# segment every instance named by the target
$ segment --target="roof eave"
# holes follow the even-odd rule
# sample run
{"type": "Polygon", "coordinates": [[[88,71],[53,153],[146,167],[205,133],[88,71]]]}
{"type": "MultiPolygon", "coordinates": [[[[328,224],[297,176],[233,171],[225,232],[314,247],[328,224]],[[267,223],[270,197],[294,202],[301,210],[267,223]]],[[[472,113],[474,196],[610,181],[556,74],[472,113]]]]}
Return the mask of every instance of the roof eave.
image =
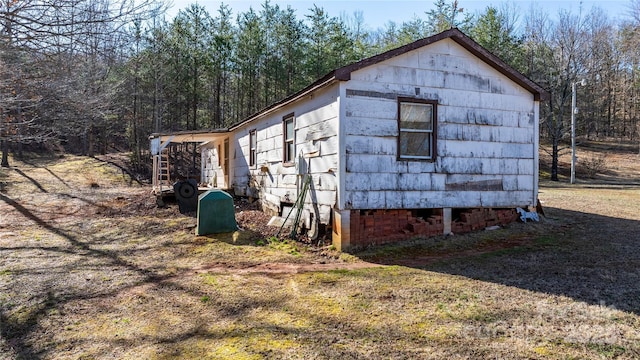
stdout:
{"type": "Polygon", "coordinates": [[[479,58],[491,66],[511,80],[515,82],[533,94],[535,102],[549,99],[549,94],[545,89],[514,69],[503,61],[470,38],[465,35],[462,32],[458,31],[450,38],[454,41],[479,58]]]}
{"type": "Polygon", "coordinates": [[[547,100],[550,96],[546,90],[517,71],[477,43],[472,39],[456,28],[452,28],[438,34],[425,38],[416,41],[360,61],[335,70],[337,80],[350,80],[351,76],[351,72],[370,66],[408,52],[425,46],[447,38],[451,39],[494,68],[504,75],[524,88],[533,95],[535,101],[547,100]]]}
{"type": "Polygon", "coordinates": [[[255,120],[294,102],[308,95],[313,92],[328,86],[337,81],[343,81],[342,76],[337,76],[339,69],[331,72],[315,82],[299,91],[267,107],[237,123],[229,127],[228,131],[233,131],[255,120]]]}

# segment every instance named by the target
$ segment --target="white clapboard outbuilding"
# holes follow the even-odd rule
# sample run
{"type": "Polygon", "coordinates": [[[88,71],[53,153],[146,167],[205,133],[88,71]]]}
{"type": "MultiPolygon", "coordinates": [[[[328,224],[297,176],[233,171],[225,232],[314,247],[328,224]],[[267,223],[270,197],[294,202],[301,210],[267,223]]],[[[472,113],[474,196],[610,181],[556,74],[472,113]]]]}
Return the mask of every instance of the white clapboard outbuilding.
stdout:
{"type": "MultiPolygon", "coordinates": [[[[514,220],[515,207],[531,207],[537,204],[538,169],[539,104],[547,95],[545,90],[503,62],[456,28],[441,33],[335,70],[297,93],[226,129],[188,133],[151,135],[157,149],[169,141],[194,141],[202,143],[202,184],[231,190],[235,194],[259,199],[265,211],[284,216],[282,211],[293,207],[309,175],[308,188],[301,211],[302,223],[315,234],[318,227],[327,229],[337,248],[344,250],[419,236],[467,231],[514,220]]],[[[161,150],[156,155],[160,166],[161,150]]]]}

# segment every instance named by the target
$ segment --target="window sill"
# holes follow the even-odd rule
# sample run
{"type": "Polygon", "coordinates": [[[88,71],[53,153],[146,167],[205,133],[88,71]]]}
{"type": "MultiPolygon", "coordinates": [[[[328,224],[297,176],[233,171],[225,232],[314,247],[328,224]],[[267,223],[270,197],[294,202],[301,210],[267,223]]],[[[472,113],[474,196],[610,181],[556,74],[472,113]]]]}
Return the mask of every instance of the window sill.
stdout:
{"type": "Polygon", "coordinates": [[[293,167],[295,167],[295,163],[291,162],[283,162],[282,166],[286,168],[293,167]]]}
{"type": "Polygon", "coordinates": [[[434,162],[437,160],[434,158],[430,158],[412,157],[400,157],[399,156],[398,161],[405,161],[424,162],[434,162]]]}

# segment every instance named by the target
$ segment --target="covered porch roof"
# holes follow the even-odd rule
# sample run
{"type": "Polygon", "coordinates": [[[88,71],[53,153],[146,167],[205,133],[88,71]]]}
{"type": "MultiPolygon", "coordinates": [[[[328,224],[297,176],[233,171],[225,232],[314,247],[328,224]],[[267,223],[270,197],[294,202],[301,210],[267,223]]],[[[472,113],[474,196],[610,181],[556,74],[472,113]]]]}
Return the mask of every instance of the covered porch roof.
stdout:
{"type": "Polygon", "coordinates": [[[163,133],[154,133],[149,136],[151,147],[151,151],[152,155],[158,155],[171,143],[194,143],[205,144],[208,142],[216,140],[228,135],[229,130],[225,128],[223,129],[217,129],[182,131],[163,133]]]}
{"type": "Polygon", "coordinates": [[[154,133],[149,136],[149,140],[158,139],[162,143],[168,142],[171,143],[179,143],[192,142],[201,143],[210,141],[224,136],[229,132],[227,128],[223,128],[221,129],[216,129],[194,130],[182,131],[163,133],[154,133]]]}

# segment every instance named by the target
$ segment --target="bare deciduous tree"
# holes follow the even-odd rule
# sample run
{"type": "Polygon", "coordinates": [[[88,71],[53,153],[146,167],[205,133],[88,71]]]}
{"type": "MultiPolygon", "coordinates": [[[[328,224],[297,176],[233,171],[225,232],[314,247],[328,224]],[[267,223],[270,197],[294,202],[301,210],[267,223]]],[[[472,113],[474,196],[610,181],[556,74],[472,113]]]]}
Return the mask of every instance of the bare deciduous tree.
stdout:
{"type": "MultiPolygon", "coordinates": [[[[80,101],[83,105],[91,104],[77,94],[89,95],[99,87],[94,78],[84,78],[84,90],[74,86],[83,83],[68,79],[68,75],[77,75],[77,64],[91,58],[96,67],[110,66],[103,55],[114,55],[114,49],[104,47],[115,40],[128,22],[134,19],[147,17],[160,6],[151,0],[140,1],[130,0],[112,1],[108,0],[53,0],[49,1],[27,0],[22,1],[4,0],[0,2],[0,46],[2,66],[11,68],[2,72],[0,80],[4,84],[0,89],[0,138],[3,156],[2,166],[8,166],[7,152],[11,143],[20,144],[28,140],[43,141],[52,130],[43,130],[44,123],[38,120],[37,101],[45,101],[50,105],[56,104],[58,111],[50,111],[64,118],[63,112],[71,113],[71,109],[61,109],[66,101],[48,101],[44,96],[62,97],[66,94],[80,101]],[[35,89],[43,90],[38,94],[32,94],[35,89]],[[102,54],[98,53],[100,49],[107,50],[102,54]],[[24,85],[27,81],[31,82],[28,87],[24,85]],[[55,87],[55,92],[47,90],[55,87]]],[[[96,115],[93,110],[79,109],[80,113],[96,115]]],[[[94,75],[104,71],[95,69],[94,75]]],[[[98,80],[104,79],[98,74],[98,80]]]]}

